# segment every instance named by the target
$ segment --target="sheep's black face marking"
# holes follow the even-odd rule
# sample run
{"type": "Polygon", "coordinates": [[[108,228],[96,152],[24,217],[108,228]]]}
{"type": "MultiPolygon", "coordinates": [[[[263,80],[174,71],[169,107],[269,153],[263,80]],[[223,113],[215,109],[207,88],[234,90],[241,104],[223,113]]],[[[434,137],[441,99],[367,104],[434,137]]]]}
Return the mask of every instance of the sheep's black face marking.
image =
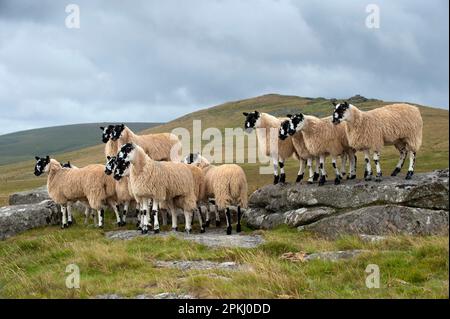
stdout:
{"type": "Polygon", "coordinates": [[[36,156],[35,158],[36,160],[35,168],[34,172],[35,176],[39,176],[43,174],[45,170],[45,169],[50,162],[50,159],[48,155],[46,158],[41,158],[36,156]]]}
{"type": "Polygon", "coordinates": [[[337,104],[333,103],[335,106],[335,110],[333,114],[333,122],[334,124],[338,124],[343,120],[345,113],[349,108],[350,106],[347,101],[343,103],[337,104]]]}
{"type": "Polygon", "coordinates": [[[244,128],[247,132],[251,132],[255,127],[256,123],[260,117],[260,113],[258,111],[254,111],[249,113],[245,112],[243,114],[246,118],[244,126],[244,128]]]}
{"type": "Polygon", "coordinates": [[[108,156],[107,159],[107,161],[105,167],[105,173],[106,175],[110,175],[115,171],[117,164],[117,159],[114,155],[113,157],[108,156]]]}
{"type": "Polygon", "coordinates": [[[102,138],[103,143],[107,143],[110,139],[112,136],[112,134],[114,129],[114,125],[109,125],[106,127],[101,127],[99,128],[103,131],[102,138]]]}
{"type": "Polygon", "coordinates": [[[125,125],[123,124],[119,124],[121,125],[115,125],[112,131],[111,138],[113,141],[117,141],[120,137],[122,133],[125,128],[125,125]]]}
{"type": "Polygon", "coordinates": [[[297,128],[304,120],[304,115],[300,113],[298,114],[297,114],[290,116],[289,124],[289,132],[288,130],[289,135],[294,135],[296,132],[297,128]]]}
{"type": "Polygon", "coordinates": [[[290,120],[286,120],[282,122],[279,131],[279,139],[284,140],[288,137],[290,130],[290,120]]]}
{"type": "Polygon", "coordinates": [[[122,160],[126,160],[129,154],[134,150],[134,146],[130,143],[127,143],[122,146],[117,156],[117,161],[122,160]]]}
{"type": "Polygon", "coordinates": [[[117,159],[115,164],[114,175],[114,179],[119,180],[123,177],[124,177],[125,174],[130,165],[130,162],[122,159],[117,159]]]}
{"type": "Polygon", "coordinates": [[[198,154],[190,153],[189,155],[185,157],[184,162],[184,163],[188,164],[192,164],[196,162],[197,162],[198,158],[198,154]]]}

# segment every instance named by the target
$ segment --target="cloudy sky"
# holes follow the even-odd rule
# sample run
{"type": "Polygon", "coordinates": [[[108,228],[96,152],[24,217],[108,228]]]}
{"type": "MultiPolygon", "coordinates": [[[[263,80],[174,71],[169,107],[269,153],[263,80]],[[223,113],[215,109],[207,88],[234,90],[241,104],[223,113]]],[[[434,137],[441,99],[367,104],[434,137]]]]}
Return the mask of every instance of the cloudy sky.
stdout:
{"type": "Polygon", "coordinates": [[[449,106],[449,28],[449,0],[366,0],[327,1],[305,0],[262,0],[118,1],[104,1],[0,0],[0,134],[32,128],[73,123],[107,121],[167,121],[189,112],[225,102],[270,93],[344,98],[356,94],[388,100],[407,101],[445,108],[449,106]],[[80,6],[80,29],[66,28],[66,5],[72,3],[80,6]],[[366,28],[367,4],[376,3],[380,10],[380,28],[366,28]]]}

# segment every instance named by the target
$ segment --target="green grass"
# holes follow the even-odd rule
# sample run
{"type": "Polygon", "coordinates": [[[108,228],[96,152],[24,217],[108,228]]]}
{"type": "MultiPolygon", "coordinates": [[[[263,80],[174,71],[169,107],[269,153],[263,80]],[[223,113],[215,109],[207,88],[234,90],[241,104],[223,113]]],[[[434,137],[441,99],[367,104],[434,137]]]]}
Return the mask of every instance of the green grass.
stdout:
{"type": "MultiPolygon", "coordinates": [[[[201,120],[203,130],[209,127],[215,127],[224,132],[225,128],[244,127],[244,118],[241,112],[257,110],[279,116],[284,116],[288,113],[302,112],[322,117],[332,114],[331,101],[320,98],[316,99],[270,94],[254,98],[227,103],[192,113],[165,124],[143,131],[147,133],[169,132],[176,128],[185,128],[192,132],[193,120],[201,120]]],[[[417,156],[416,172],[424,172],[448,167],[449,157],[449,114],[448,110],[419,106],[424,121],[423,140],[423,145],[417,156]]],[[[34,161],[32,156],[29,161],[20,162],[13,164],[0,166],[0,206],[7,204],[7,199],[11,193],[29,189],[36,186],[45,184],[45,178],[36,178],[33,174],[34,161]]],[[[53,154],[58,160],[63,161],[71,160],[75,165],[82,166],[93,163],[104,163],[104,144],[69,152],[53,154]]],[[[246,173],[249,185],[249,193],[264,185],[271,183],[273,178],[271,175],[259,175],[259,164],[250,164],[246,163],[242,165],[246,173]]],[[[381,155],[381,163],[385,175],[392,171],[398,159],[398,152],[390,145],[384,149],[381,155]]],[[[288,181],[295,181],[298,169],[298,164],[295,160],[291,159],[286,162],[286,172],[288,181]]],[[[365,111],[387,104],[394,103],[375,100],[370,100],[356,105],[365,111]]],[[[358,167],[358,176],[362,177],[363,167],[363,161],[360,153],[358,167]]],[[[328,172],[332,172],[329,162],[327,166],[328,172]]],[[[247,155],[247,143],[244,150],[247,155]]],[[[204,141],[204,145],[209,141],[204,141]]]]}
{"type": "MultiPolygon", "coordinates": [[[[89,298],[104,294],[117,294],[128,297],[144,294],[155,294],[163,292],[186,293],[202,298],[421,298],[448,298],[448,270],[449,262],[448,237],[391,237],[381,243],[366,243],[355,237],[344,237],[335,241],[329,241],[284,227],[270,231],[256,231],[266,239],[266,244],[254,249],[222,248],[214,249],[170,236],[166,238],[138,238],[128,241],[114,241],[106,239],[102,231],[89,226],[76,225],[66,230],[60,230],[57,226],[32,230],[0,243],[0,298],[89,298]],[[152,263],[156,260],[200,260],[233,261],[252,266],[250,271],[229,272],[221,270],[199,271],[195,270],[185,271],[155,268],[152,263]],[[369,252],[352,260],[336,262],[318,260],[306,263],[295,263],[279,259],[281,253],[302,251],[310,253],[346,249],[365,249],[369,252]],[[73,290],[65,288],[66,268],[70,264],[79,265],[81,277],[81,288],[73,290]],[[376,264],[380,267],[381,289],[368,289],[365,285],[367,264],[376,264]],[[212,273],[223,277],[210,277],[212,273]]],[[[106,230],[114,229],[112,218],[108,216],[106,230]]]]}

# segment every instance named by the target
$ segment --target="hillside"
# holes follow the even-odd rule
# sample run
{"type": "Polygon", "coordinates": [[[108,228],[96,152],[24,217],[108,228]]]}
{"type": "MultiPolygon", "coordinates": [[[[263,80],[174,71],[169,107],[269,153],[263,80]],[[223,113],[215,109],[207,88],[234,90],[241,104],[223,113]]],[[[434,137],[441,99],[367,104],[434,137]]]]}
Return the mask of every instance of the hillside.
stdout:
{"type": "MultiPolygon", "coordinates": [[[[332,107],[330,101],[322,98],[306,98],[294,96],[285,96],[272,94],[262,96],[239,101],[230,102],[189,114],[163,125],[144,130],[145,133],[168,132],[175,128],[182,127],[192,132],[193,120],[202,120],[202,130],[209,127],[215,127],[223,132],[226,127],[243,127],[244,122],[243,111],[257,110],[280,116],[299,111],[321,117],[331,115],[332,107]]],[[[448,167],[449,153],[449,114],[447,110],[432,108],[424,106],[419,106],[424,120],[424,129],[423,146],[417,157],[417,172],[430,171],[434,169],[448,167]]],[[[5,203],[9,193],[16,191],[28,189],[45,184],[45,178],[36,178],[33,174],[33,168],[34,162],[31,160],[14,164],[0,166],[0,205],[5,203]]],[[[55,155],[56,158],[62,161],[70,160],[77,165],[81,166],[96,162],[103,163],[103,144],[55,155]]],[[[271,183],[272,175],[259,175],[259,164],[243,164],[249,183],[250,192],[263,185],[271,183]]],[[[382,154],[381,162],[385,172],[390,172],[398,159],[398,155],[393,147],[386,147],[382,154]]],[[[372,109],[392,102],[374,100],[356,99],[351,102],[364,110],[372,109]]],[[[295,180],[299,164],[293,160],[289,160],[286,164],[287,181],[295,180]]],[[[361,159],[358,163],[358,174],[362,173],[362,162],[361,159]]],[[[96,139],[100,138],[99,131],[96,139]]]]}
{"type": "MultiPolygon", "coordinates": [[[[83,124],[69,125],[35,129],[8,134],[4,135],[0,135],[0,165],[8,164],[27,160],[38,154],[55,154],[73,151],[98,144],[100,140],[99,135],[99,127],[105,125],[105,123],[91,123],[89,124],[83,124]]],[[[158,123],[127,123],[133,130],[140,131],[160,124],[158,123]]]]}

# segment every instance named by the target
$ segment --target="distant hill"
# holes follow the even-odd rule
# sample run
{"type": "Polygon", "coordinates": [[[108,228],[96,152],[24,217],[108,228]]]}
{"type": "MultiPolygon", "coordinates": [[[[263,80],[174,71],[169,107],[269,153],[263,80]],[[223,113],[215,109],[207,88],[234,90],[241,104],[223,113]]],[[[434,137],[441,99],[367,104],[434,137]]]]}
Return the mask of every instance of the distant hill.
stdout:
{"type": "MultiPolygon", "coordinates": [[[[105,123],[92,123],[90,124],[81,124],[52,127],[28,130],[4,135],[0,135],[0,165],[28,160],[37,155],[57,154],[80,149],[99,144],[101,141],[101,135],[100,126],[105,126],[105,123]]],[[[159,123],[127,123],[127,125],[136,131],[141,131],[161,124],[159,123]]]]}

